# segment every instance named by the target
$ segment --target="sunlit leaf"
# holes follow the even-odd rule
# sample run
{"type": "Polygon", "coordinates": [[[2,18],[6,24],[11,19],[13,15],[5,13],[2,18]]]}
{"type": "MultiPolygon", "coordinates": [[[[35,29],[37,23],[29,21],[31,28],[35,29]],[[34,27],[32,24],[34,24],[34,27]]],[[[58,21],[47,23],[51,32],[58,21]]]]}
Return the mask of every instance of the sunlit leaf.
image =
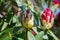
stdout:
{"type": "Polygon", "coordinates": [[[14,23],[18,22],[18,18],[15,14],[13,17],[13,23],[14,23]]]}
{"type": "Polygon", "coordinates": [[[35,40],[35,38],[32,34],[32,33],[28,31],[28,40],[35,40]]]}
{"type": "Polygon", "coordinates": [[[43,40],[44,32],[45,31],[42,31],[36,35],[35,40],[43,40]]]}
{"type": "Polygon", "coordinates": [[[31,28],[38,34],[37,29],[36,27],[31,28]]]}
{"type": "Polygon", "coordinates": [[[18,40],[22,40],[24,39],[18,38],[18,40]]]}
{"type": "Polygon", "coordinates": [[[10,38],[6,37],[1,40],[10,40],[8,39],[10,38]]]}
{"type": "Polygon", "coordinates": [[[1,29],[2,32],[7,26],[9,24],[6,22],[5,21],[1,29]]]}

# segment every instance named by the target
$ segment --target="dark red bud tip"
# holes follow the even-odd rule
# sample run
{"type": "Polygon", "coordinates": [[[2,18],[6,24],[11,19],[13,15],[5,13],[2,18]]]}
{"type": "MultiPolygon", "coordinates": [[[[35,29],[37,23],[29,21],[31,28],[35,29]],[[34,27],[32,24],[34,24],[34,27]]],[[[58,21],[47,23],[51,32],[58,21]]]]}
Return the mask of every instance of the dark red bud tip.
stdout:
{"type": "Polygon", "coordinates": [[[60,11],[57,15],[57,20],[60,20],[60,11]]]}
{"type": "Polygon", "coordinates": [[[26,10],[27,16],[29,14],[30,10],[26,10]]]}
{"type": "Polygon", "coordinates": [[[36,34],[33,30],[32,33],[34,36],[36,34]]]}

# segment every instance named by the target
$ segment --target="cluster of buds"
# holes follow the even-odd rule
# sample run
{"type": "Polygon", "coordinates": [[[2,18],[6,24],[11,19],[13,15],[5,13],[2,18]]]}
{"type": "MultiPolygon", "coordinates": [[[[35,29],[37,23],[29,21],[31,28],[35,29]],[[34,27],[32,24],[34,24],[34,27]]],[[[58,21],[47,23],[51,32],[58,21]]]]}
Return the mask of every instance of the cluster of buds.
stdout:
{"type": "MultiPolygon", "coordinates": [[[[19,13],[18,16],[21,17],[22,15],[22,23],[25,28],[30,28],[31,29],[33,27],[34,23],[34,18],[32,12],[30,10],[26,10],[24,13],[25,14],[19,13]]],[[[20,20],[21,20],[21,19],[20,18],[20,20]]]]}
{"type": "Polygon", "coordinates": [[[52,12],[49,8],[46,8],[41,16],[42,21],[42,25],[45,27],[42,28],[46,29],[50,29],[52,27],[54,20],[54,16],[52,12]]]}

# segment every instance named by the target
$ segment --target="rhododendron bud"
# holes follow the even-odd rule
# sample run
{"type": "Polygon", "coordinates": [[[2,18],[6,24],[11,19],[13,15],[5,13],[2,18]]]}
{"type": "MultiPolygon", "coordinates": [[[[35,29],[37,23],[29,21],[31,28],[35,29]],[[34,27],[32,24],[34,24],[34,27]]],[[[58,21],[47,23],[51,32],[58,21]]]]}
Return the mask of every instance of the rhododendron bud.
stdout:
{"type": "Polygon", "coordinates": [[[54,16],[52,12],[48,7],[46,10],[44,10],[43,14],[41,16],[42,21],[42,25],[43,25],[45,29],[50,29],[51,28],[54,21],[54,16]]]}
{"type": "Polygon", "coordinates": [[[58,4],[58,0],[53,0],[53,4],[56,5],[54,4],[58,4]]]}
{"type": "Polygon", "coordinates": [[[34,24],[33,20],[34,22],[34,18],[30,10],[26,10],[26,13],[24,15],[23,22],[23,26],[27,28],[32,28],[34,24]]]}

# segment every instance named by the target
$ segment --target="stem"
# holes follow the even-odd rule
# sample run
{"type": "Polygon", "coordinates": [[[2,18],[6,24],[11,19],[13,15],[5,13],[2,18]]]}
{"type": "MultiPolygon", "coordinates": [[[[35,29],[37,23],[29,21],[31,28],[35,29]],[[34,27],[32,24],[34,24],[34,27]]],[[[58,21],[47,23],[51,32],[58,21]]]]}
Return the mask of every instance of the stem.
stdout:
{"type": "Polygon", "coordinates": [[[9,31],[9,36],[10,40],[12,40],[12,36],[10,32],[9,31]]]}
{"type": "Polygon", "coordinates": [[[48,9],[50,7],[51,1],[52,0],[48,0],[48,9]]]}
{"type": "Polygon", "coordinates": [[[27,36],[28,30],[26,27],[26,40],[28,40],[28,34],[27,36]]]}
{"type": "Polygon", "coordinates": [[[52,37],[56,40],[60,40],[53,34],[53,32],[49,30],[48,31],[52,37]]]}

